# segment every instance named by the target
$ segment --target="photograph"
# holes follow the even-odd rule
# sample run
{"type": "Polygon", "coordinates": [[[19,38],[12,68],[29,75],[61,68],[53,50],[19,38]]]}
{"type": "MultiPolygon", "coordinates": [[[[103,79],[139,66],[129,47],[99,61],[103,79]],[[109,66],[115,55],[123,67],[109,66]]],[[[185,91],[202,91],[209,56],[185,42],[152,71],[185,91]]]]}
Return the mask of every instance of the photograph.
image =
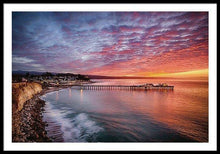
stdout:
{"type": "MultiPolygon", "coordinates": [[[[192,10],[188,9],[184,10],[170,9],[158,10],[146,9],[142,7],[135,9],[109,9],[108,4],[105,5],[108,9],[68,9],[36,9],[32,3],[33,11],[27,7],[12,10],[10,16],[11,27],[8,29],[11,33],[9,54],[10,58],[9,83],[10,99],[6,102],[11,114],[7,124],[11,128],[9,138],[10,144],[24,143],[57,144],[91,143],[116,145],[133,143],[148,144],[193,143],[197,144],[214,142],[210,137],[210,129],[214,124],[210,122],[210,105],[217,103],[210,100],[210,80],[214,77],[209,73],[213,66],[210,62],[210,58],[216,51],[210,49],[210,11],[204,9],[192,10]]],[[[132,3],[128,7],[132,7],[132,3]]]]}

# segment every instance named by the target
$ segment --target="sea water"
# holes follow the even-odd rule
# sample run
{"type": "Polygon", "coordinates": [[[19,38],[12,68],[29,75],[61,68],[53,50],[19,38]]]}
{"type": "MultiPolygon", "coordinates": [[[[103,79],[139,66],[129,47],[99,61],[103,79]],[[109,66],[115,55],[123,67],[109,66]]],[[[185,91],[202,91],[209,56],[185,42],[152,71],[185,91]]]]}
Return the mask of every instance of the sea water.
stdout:
{"type": "Polygon", "coordinates": [[[147,79],[115,79],[107,80],[108,79],[96,80],[96,85],[133,85],[147,83],[159,83],[164,80],[167,84],[175,86],[173,90],[147,90],[149,91],[141,90],[117,89],[100,89],[86,90],[79,87],[72,87],[48,93],[40,98],[46,101],[43,114],[43,119],[47,122],[48,126],[46,128],[49,137],[55,142],[208,142],[208,84],[207,80],[199,80],[147,79]]]}

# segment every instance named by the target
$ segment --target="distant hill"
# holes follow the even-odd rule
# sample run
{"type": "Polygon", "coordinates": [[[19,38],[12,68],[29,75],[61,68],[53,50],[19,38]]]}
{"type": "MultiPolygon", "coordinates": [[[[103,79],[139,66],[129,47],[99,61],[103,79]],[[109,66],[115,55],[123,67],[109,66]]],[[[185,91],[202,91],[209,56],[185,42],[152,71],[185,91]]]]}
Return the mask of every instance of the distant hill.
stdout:
{"type": "Polygon", "coordinates": [[[164,78],[169,78],[167,77],[138,77],[134,76],[130,77],[126,76],[107,76],[93,75],[89,75],[87,76],[91,79],[149,79],[164,78]]]}
{"type": "MultiPolygon", "coordinates": [[[[164,78],[171,78],[169,77],[138,77],[132,76],[134,77],[120,76],[109,76],[93,75],[87,75],[90,79],[152,79],[161,78],[159,79],[164,78]]],[[[15,74],[20,75],[24,75],[28,72],[29,72],[30,75],[43,75],[41,74],[46,73],[44,72],[28,71],[23,71],[20,70],[16,71],[12,71],[12,74],[15,75],[15,74]]],[[[71,74],[69,73],[56,73],[50,72],[55,75],[56,74],[71,74]]],[[[86,75],[87,74],[80,74],[82,75],[86,75]]]]}
{"type": "Polygon", "coordinates": [[[40,74],[45,73],[43,72],[29,71],[23,71],[19,70],[17,71],[12,71],[12,74],[15,74],[24,75],[29,72],[31,75],[42,75],[40,74]]]}

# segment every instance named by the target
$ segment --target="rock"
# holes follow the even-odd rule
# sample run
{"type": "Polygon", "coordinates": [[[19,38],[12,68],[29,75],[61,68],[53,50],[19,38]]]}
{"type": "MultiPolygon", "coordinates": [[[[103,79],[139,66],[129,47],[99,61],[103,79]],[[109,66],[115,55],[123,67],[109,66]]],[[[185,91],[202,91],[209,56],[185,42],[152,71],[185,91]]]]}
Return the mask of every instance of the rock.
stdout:
{"type": "Polygon", "coordinates": [[[12,141],[15,142],[51,142],[51,140],[47,137],[45,129],[46,123],[42,121],[42,117],[43,119],[41,109],[44,105],[42,104],[45,104],[44,101],[40,100],[37,96],[32,96],[34,97],[30,100],[25,102],[22,109],[21,110],[17,112],[13,112],[12,136],[12,141]]]}
{"type": "Polygon", "coordinates": [[[40,84],[32,82],[30,83],[20,82],[22,83],[12,83],[12,100],[13,106],[17,111],[21,111],[23,107],[25,102],[29,100],[36,94],[41,92],[42,90],[42,86],[40,84]]]}

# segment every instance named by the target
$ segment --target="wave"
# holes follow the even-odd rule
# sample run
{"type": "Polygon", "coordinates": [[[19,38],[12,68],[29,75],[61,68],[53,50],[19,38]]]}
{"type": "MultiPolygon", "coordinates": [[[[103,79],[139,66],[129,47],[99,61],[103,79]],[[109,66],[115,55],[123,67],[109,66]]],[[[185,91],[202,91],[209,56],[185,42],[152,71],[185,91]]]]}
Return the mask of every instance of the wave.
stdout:
{"type": "MultiPolygon", "coordinates": [[[[96,138],[98,133],[104,130],[102,127],[98,126],[96,122],[95,121],[91,119],[87,113],[77,113],[73,111],[73,110],[66,107],[58,108],[60,109],[56,108],[55,107],[52,103],[53,102],[46,101],[45,110],[45,111],[43,115],[47,120],[48,118],[53,120],[51,121],[55,121],[56,124],[60,126],[60,131],[62,131],[62,137],[64,142],[84,142],[95,141],[96,138]]],[[[52,134],[51,132],[55,133],[54,132],[54,130],[52,130],[48,129],[49,132],[48,134],[52,134]]],[[[49,128],[50,123],[49,125],[48,123],[48,128],[49,128]]]]}

